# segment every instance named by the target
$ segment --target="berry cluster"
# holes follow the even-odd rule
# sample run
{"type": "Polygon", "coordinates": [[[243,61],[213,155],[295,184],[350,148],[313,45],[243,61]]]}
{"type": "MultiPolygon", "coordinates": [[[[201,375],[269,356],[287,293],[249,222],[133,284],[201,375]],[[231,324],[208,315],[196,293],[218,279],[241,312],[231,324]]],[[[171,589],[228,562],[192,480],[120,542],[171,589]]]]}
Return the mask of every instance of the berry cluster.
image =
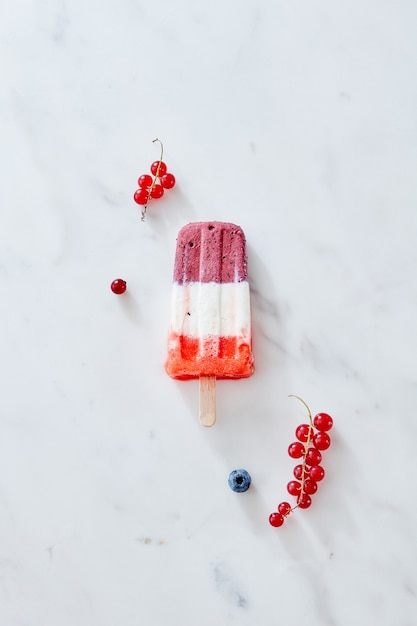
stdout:
{"type": "Polygon", "coordinates": [[[151,199],[160,199],[164,194],[165,190],[172,189],[176,183],[174,175],[168,172],[166,164],[162,161],[163,155],[163,144],[159,139],[155,139],[154,142],[159,141],[161,148],[160,159],[152,163],[150,167],[151,174],[143,174],[139,177],[138,182],[139,187],[135,192],[133,197],[135,202],[143,207],[142,214],[142,221],[144,220],[148,203],[151,199]]]}
{"type": "Polygon", "coordinates": [[[290,457],[296,459],[302,459],[301,463],[294,468],[294,476],[296,480],[291,480],[286,487],[289,494],[296,497],[297,504],[293,508],[289,502],[281,502],[278,506],[278,510],[269,516],[269,523],[276,528],[282,526],[287,516],[297,508],[305,509],[310,507],[312,501],[311,496],[317,492],[318,484],[325,477],[325,471],[321,465],[322,457],[322,452],[330,447],[331,441],[328,431],[333,427],[333,420],[331,416],[325,413],[319,413],[313,418],[308,406],[299,396],[291,396],[300,400],[308,410],[309,418],[309,424],[302,424],[297,427],[295,432],[297,440],[289,445],[288,452],[290,457]]]}

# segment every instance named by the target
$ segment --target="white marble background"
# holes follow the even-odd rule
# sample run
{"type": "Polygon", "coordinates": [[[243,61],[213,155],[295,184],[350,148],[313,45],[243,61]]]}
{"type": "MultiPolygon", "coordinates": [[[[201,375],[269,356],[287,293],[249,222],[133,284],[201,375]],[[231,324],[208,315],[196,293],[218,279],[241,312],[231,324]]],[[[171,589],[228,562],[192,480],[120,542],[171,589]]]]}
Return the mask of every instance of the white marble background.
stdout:
{"type": "Polygon", "coordinates": [[[417,622],[417,506],[413,472],[417,434],[416,312],[417,216],[417,7],[413,0],[296,1],[234,0],[144,2],[139,0],[2,0],[0,4],[1,323],[0,500],[0,626],[277,626],[414,626],[417,622]],[[252,379],[218,383],[218,424],[210,430],[199,426],[197,382],[174,382],[163,372],[176,233],[186,222],[214,219],[241,224],[248,240],[256,372],[252,379]],[[294,463],[285,454],[297,424],[306,420],[302,405],[287,395],[300,394],[316,412],[325,410],[334,416],[333,446],[325,455],[326,478],[308,511],[296,511],[279,530],[269,527],[268,515],[285,498],[294,463]],[[154,137],[164,141],[166,160],[178,186],[151,207],[145,224],[132,198],[137,178],[159,156],[154,137]],[[234,494],[227,485],[228,473],[238,466],[249,470],[254,484],[246,494],[234,494]],[[128,293],[119,298],[110,292],[109,283],[118,276],[128,281],[128,293]]]}

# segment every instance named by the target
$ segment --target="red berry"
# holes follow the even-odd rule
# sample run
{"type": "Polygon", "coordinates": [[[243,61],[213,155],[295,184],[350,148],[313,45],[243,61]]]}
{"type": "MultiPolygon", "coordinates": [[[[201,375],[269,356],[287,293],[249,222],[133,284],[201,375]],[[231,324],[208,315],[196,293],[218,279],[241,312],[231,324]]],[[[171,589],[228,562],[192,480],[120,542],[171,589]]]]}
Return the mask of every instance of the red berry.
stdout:
{"type": "Polygon", "coordinates": [[[156,161],[151,164],[150,170],[151,172],[154,176],[158,175],[160,177],[164,176],[167,172],[167,167],[165,163],[161,161],[156,161]]]}
{"type": "Polygon", "coordinates": [[[313,438],[313,443],[316,448],[320,450],[325,450],[329,448],[331,444],[331,439],[327,433],[328,432],[323,432],[319,431],[313,438]]]}
{"type": "Polygon", "coordinates": [[[306,454],[305,461],[306,464],[311,466],[315,466],[319,465],[322,459],[322,456],[319,450],[313,447],[308,449],[306,454]]]}
{"type": "Polygon", "coordinates": [[[318,413],[314,418],[313,422],[315,427],[320,431],[327,431],[331,429],[333,425],[333,420],[331,416],[325,413],[318,413]]]}
{"type": "Polygon", "coordinates": [[[165,173],[161,178],[161,182],[162,186],[166,189],[170,189],[174,187],[176,181],[174,175],[170,173],[165,173]]]}
{"type": "Polygon", "coordinates": [[[301,465],[298,465],[294,468],[293,473],[296,479],[301,480],[302,480],[303,476],[305,477],[309,475],[310,473],[310,468],[304,465],[299,464],[301,465]]]}
{"type": "Polygon", "coordinates": [[[138,184],[140,188],[149,188],[152,184],[153,180],[151,176],[147,174],[144,174],[140,176],[138,180],[138,184]]]}
{"type": "Polygon", "coordinates": [[[291,512],[292,508],[289,502],[281,502],[278,506],[278,511],[281,515],[286,516],[291,512]]]}
{"type": "Polygon", "coordinates": [[[301,483],[297,481],[290,481],[287,486],[287,490],[290,495],[296,496],[300,494],[301,488],[301,483]]]}
{"type": "Polygon", "coordinates": [[[153,199],[157,199],[161,198],[164,194],[164,188],[159,184],[155,184],[150,193],[150,195],[153,199]]]}
{"type": "Polygon", "coordinates": [[[119,295],[123,294],[126,290],[127,286],[126,281],[123,281],[125,280],[118,278],[120,279],[115,279],[111,284],[111,291],[116,294],[119,295]]]}
{"type": "Polygon", "coordinates": [[[300,508],[305,509],[310,507],[312,502],[311,498],[308,494],[304,493],[297,498],[297,503],[300,508]]]}
{"type": "Polygon", "coordinates": [[[311,479],[317,482],[322,481],[325,475],[325,472],[323,467],[319,465],[315,466],[313,466],[309,468],[309,475],[311,479]]]}
{"type": "Polygon", "coordinates": [[[295,433],[298,440],[302,442],[306,442],[310,440],[311,441],[313,437],[314,431],[312,427],[310,425],[306,424],[302,424],[297,427],[297,428],[295,433]]]}
{"type": "Polygon", "coordinates": [[[148,189],[140,188],[134,194],[134,200],[137,204],[142,205],[148,204],[147,203],[149,199],[149,191],[148,189]]]}
{"type": "Polygon", "coordinates": [[[312,495],[316,493],[318,487],[316,481],[315,481],[311,479],[306,479],[303,486],[303,491],[307,494],[312,495]]]}
{"type": "Polygon", "coordinates": [[[278,527],[282,526],[284,522],[284,518],[282,514],[275,512],[269,516],[269,521],[270,525],[274,527],[278,527]]]}
{"type": "Polygon", "coordinates": [[[305,448],[303,444],[300,442],[292,442],[288,448],[288,453],[291,458],[299,458],[303,456],[305,452],[305,448]]]}

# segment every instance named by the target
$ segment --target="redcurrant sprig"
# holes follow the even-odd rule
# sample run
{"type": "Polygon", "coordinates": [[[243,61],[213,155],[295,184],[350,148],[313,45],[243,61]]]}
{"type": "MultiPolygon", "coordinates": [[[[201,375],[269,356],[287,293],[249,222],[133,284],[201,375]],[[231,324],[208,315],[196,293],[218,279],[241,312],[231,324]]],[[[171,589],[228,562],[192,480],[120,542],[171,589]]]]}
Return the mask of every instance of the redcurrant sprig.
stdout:
{"type": "Polygon", "coordinates": [[[313,419],[310,409],[303,399],[295,395],[289,395],[301,401],[307,409],[309,417],[309,424],[302,424],[297,427],[295,432],[297,440],[289,445],[288,452],[290,457],[296,459],[302,459],[302,463],[296,466],[293,473],[296,480],[290,481],[287,485],[288,494],[295,496],[297,504],[293,508],[289,502],[281,502],[278,506],[278,510],[269,516],[269,523],[276,528],[282,526],[287,516],[297,508],[305,509],[310,507],[312,502],[311,496],[317,492],[318,487],[317,483],[324,479],[325,472],[321,464],[322,456],[321,452],[329,448],[331,443],[330,436],[326,433],[333,427],[333,418],[326,413],[318,413],[313,419]]]}
{"type": "Polygon", "coordinates": [[[148,203],[151,199],[160,199],[164,194],[165,189],[170,189],[174,187],[176,181],[174,175],[168,172],[166,164],[163,161],[163,144],[157,137],[152,143],[159,142],[161,150],[159,160],[152,163],[150,169],[153,176],[147,174],[143,174],[139,177],[138,182],[139,187],[135,192],[133,197],[135,202],[143,207],[141,218],[144,222],[148,203]]]}

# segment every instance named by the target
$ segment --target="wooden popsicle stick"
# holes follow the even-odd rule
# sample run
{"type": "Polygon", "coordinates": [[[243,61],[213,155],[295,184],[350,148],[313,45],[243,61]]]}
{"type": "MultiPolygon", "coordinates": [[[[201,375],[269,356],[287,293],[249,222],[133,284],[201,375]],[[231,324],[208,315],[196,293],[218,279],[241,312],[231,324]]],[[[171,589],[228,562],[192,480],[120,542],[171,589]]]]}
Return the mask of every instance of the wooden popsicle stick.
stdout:
{"type": "Polygon", "coordinates": [[[199,380],[199,394],[200,402],[199,413],[200,423],[206,427],[210,427],[214,425],[216,421],[216,376],[202,376],[199,380]]]}

